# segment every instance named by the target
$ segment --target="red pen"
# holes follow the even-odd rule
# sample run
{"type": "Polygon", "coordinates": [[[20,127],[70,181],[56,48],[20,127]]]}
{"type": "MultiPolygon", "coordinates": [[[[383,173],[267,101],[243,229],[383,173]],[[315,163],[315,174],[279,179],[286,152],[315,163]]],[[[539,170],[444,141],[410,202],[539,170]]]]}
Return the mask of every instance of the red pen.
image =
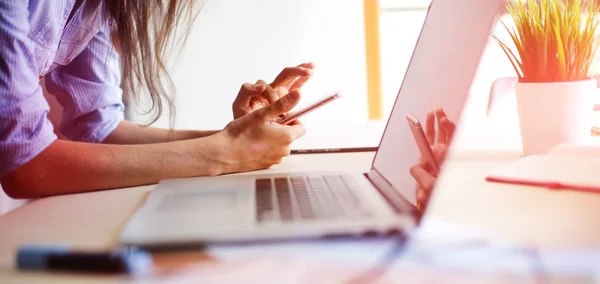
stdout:
{"type": "Polygon", "coordinates": [[[490,182],[495,182],[513,184],[519,185],[534,186],[544,187],[553,190],[570,190],[595,193],[600,193],[600,186],[592,186],[573,184],[569,184],[558,182],[548,182],[531,180],[513,179],[489,176],[485,179],[490,182]]]}

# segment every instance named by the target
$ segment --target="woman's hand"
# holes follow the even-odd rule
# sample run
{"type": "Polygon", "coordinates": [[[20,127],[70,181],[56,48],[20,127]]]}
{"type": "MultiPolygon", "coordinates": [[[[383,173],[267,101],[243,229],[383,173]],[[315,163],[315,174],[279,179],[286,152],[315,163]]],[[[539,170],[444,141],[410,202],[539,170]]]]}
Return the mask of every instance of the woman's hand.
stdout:
{"type": "Polygon", "coordinates": [[[268,168],[275,164],[281,163],[282,159],[290,154],[290,144],[298,138],[304,135],[305,129],[303,125],[299,123],[293,123],[289,125],[282,125],[275,122],[281,114],[290,110],[300,101],[300,93],[297,89],[268,105],[249,114],[235,120],[229,123],[222,132],[216,134],[222,141],[221,146],[225,150],[221,155],[225,173],[248,171],[268,168]]]}
{"type": "MultiPolygon", "coordinates": [[[[426,120],[425,131],[428,141],[432,148],[434,156],[440,168],[446,156],[447,149],[453,137],[456,127],[454,123],[448,119],[444,111],[440,107],[434,111],[428,112],[426,120]],[[437,132],[435,127],[437,120],[437,132]]],[[[410,173],[416,181],[416,192],[417,208],[423,213],[427,205],[439,173],[432,167],[432,161],[427,161],[420,157],[420,162],[410,168],[410,173]]]]}
{"type": "Polygon", "coordinates": [[[293,67],[285,68],[275,79],[272,83],[268,84],[260,79],[255,84],[247,83],[243,84],[232,106],[234,117],[236,119],[254,111],[262,108],[274,102],[283,96],[295,90],[299,90],[310,78],[314,67],[314,63],[306,63],[293,67]]]}

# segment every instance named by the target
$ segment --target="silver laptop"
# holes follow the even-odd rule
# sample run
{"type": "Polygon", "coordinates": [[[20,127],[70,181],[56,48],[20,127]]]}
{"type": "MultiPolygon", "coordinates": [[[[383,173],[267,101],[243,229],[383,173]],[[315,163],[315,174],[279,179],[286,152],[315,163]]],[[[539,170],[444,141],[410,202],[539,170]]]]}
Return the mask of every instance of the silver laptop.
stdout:
{"type": "Polygon", "coordinates": [[[457,122],[467,97],[483,51],[488,41],[489,32],[505,0],[433,0],[428,10],[426,18],[371,169],[368,173],[354,172],[303,172],[263,175],[235,175],[166,180],[162,181],[128,222],[120,237],[122,244],[146,247],[214,243],[226,243],[343,236],[382,235],[405,232],[417,226],[418,216],[415,206],[414,183],[408,169],[418,161],[419,153],[405,118],[406,113],[411,113],[423,121],[427,112],[436,107],[443,107],[450,119],[457,122]]]}

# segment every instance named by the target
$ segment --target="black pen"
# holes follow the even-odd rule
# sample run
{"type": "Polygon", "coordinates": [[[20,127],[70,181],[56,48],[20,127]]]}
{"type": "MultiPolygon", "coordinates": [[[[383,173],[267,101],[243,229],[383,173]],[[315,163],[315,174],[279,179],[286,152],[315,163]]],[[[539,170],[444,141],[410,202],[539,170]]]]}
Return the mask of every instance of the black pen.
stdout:
{"type": "Polygon", "coordinates": [[[21,270],[58,271],[110,273],[144,274],[149,272],[153,264],[152,257],[149,252],[144,251],[131,248],[121,248],[113,250],[77,250],[62,246],[24,246],[19,249],[16,262],[17,268],[21,270]]]}
{"type": "Polygon", "coordinates": [[[350,148],[333,148],[311,149],[301,149],[291,150],[291,154],[313,154],[334,153],[342,153],[365,152],[373,152],[377,151],[378,147],[352,147],[350,148]]]}

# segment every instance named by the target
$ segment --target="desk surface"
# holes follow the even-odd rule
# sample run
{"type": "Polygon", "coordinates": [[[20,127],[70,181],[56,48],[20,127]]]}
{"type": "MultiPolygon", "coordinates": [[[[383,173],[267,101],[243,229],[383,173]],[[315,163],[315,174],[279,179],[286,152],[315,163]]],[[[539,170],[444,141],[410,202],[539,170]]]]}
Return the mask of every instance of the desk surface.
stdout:
{"type": "Polygon", "coordinates": [[[429,205],[428,216],[433,216],[437,219],[469,226],[504,239],[526,245],[534,245],[552,249],[595,248],[600,247],[600,194],[569,191],[551,191],[544,188],[485,182],[486,174],[500,167],[512,159],[498,160],[479,161],[475,160],[449,161],[445,166],[444,172],[438,181],[438,185],[429,205]]]}

